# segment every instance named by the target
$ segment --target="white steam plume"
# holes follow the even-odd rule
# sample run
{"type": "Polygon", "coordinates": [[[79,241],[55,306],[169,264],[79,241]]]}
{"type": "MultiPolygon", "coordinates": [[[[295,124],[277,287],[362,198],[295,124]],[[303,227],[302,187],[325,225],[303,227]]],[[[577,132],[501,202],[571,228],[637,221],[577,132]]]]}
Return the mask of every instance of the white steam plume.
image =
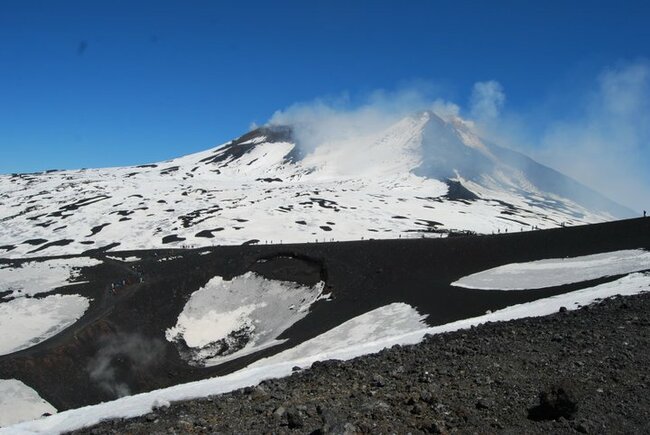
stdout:
{"type": "MultiPolygon", "coordinates": [[[[528,110],[509,111],[503,86],[496,80],[476,82],[473,87],[467,105],[463,107],[455,103],[438,97],[442,88],[420,83],[394,92],[378,91],[372,93],[360,104],[353,105],[348,95],[333,99],[318,99],[312,102],[295,104],[284,110],[274,113],[268,124],[293,125],[296,139],[304,152],[309,153],[319,146],[331,142],[343,142],[382,130],[404,117],[423,110],[431,110],[444,119],[460,116],[472,122],[481,136],[498,144],[521,150],[541,163],[548,165],[574,178],[614,200],[635,210],[650,209],[650,63],[646,60],[640,60],[605,70],[592,83],[591,89],[581,97],[565,103],[562,111],[540,111],[543,101],[528,110]],[[565,118],[565,113],[574,114],[569,118],[565,118]]],[[[548,95],[549,100],[561,100],[564,96],[548,95]]]]}
{"type": "Polygon", "coordinates": [[[337,98],[319,99],[306,103],[297,103],[283,110],[275,112],[267,124],[274,125],[292,125],[297,142],[307,154],[319,146],[333,142],[340,142],[364,136],[386,128],[404,117],[426,109],[432,110],[443,116],[457,116],[460,110],[457,105],[441,99],[434,99],[430,97],[433,87],[422,83],[392,92],[377,89],[365,98],[362,104],[352,105],[350,97],[346,94],[337,98]]]}
{"type": "Polygon", "coordinates": [[[149,339],[139,334],[119,333],[113,336],[106,337],[101,340],[99,350],[89,362],[87,368],[90,380],[96,384],[103,390],[115,397],[121,397],[131,394],[131,390],[129,386],[129,379],[138,373],[144,372],[159,363],[160,359],[164,352],[164,345],[159,339],[149,339]]]}

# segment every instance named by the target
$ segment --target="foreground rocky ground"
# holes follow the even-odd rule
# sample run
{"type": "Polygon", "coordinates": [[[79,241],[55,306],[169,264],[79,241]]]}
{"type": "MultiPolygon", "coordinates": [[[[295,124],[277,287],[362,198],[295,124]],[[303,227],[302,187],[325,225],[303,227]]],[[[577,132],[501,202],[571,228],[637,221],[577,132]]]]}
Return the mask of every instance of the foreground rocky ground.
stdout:
{"type": "Polygon", "coordinates": [[[111,434],[190,433],[574,433],[650,433],[650,397],[647,393],[650,361],[650,292],[639,296],[613,298],[575,311],[562,311],[550,316],[484,325],[468,330],[428,337],[420,345],[396,347],[346,362],[328,361],[315,363],[309,370],[297,371],[289,378],[266,381],[259,386],[203,399],[176,403],[136,419],[108,421],[73,433],[111,434]]]}

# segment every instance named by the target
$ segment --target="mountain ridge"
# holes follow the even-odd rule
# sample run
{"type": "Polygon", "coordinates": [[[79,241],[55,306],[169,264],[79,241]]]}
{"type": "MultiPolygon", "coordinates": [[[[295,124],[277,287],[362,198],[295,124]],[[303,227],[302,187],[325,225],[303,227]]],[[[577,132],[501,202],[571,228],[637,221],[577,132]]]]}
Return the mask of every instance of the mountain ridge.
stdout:
{"type": "Polygon", "coordinates": [[[606,221],[632,212],[562,174],[533,161],[525,155],[482,141],[469,123],[459,119],[444,119],[431,112],[421,112],[368,134],[327,141],[312,149],[300,141],[295,126],[266,125],[220,146],[166,161],[127,167],[56,171],[0,176],[0,257],[77,254],[88,250],[131,249],[278,242],[441,236],[460,231],[485,233],[555,227],[606,221]],[[451,184],[464,190],[463,197],[448,195],[451,184]]]}

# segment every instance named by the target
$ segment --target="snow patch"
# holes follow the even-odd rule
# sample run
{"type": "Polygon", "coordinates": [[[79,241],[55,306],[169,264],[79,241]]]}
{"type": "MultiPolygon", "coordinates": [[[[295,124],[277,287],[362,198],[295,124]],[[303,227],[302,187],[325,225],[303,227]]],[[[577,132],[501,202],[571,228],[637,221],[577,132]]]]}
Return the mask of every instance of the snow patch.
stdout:
{"type": "Polygon", "coordinates": [[[102,261],[87,257],[64,259],[55,259],[43,261],[34,261],[24,262],[19,265],[7,264],[0,264],[0,293],[10,291],[9,297],[28,296],[50,291],[58,287],[75,284],[80,284],[85,282],[74,282],[79,276],[79,268],[99,265],[102,261]]]}
{"type": "Polygon", "coordinates": [[[321,282],[312,287],[284,281],[268,280],[252,272],[248,272],[229,281],[217,276],[209,281],[206,286],[192,294],[181,313],[175,326],[166,330],[166,338],[170,341],[178,344],[179,350],[191,365],[211,366],[282,343],[277,337],[293,324],[307,315],[309,308],[321,295],[325,284],[321,282]]]}
{"type": "Polygon", "coordinates": [[[178,255],[176,256],[174,256],[162,257],[157,260],[157,262],[172,261],[183,257],[178,255]]]}
{"type": "Polygon", "coordinates": [[[650,269],[650,252],[640,249],[625,250],[568,258],[557,258],[521,263],[513,263],[497,267],[466,276],[451,284],[458,287],[486,290],[513,290],[534,289],[558,286],[573,283],[646,270],[650,269]]]}
{"type": "Polygon", "coordinates": [[[314,361],[327,359],[340,349],[353,348],[419,330],[427,326],[425,322],[427,315],[420,315],[417,310],[405,303],[394,303],[378,308],[349,320],[334,328],[316,337],[306,341],[292,348],[270,357],[257,361],[248,367],[266,366],[291,360],[295,365],[308,366],[314,361]]]}
{"type": "Polygon", "coordinates": [[[106,258],[113,260],[115,260],[125,262],[136,262],[141,260],[142,259],[136,256],[122,257],[110,256],[106,256],[106,258]]]}
{"type": "Polygon", "coordinates": [[[4,331],[0,336],[0,355],[12,353],[35,345],[59,333],[78,320],[89,307],[89,299],[78,295],[52,295],[41,299],[31,298],[17,298],[8,302],[0,303],[0,331],[4,331]]]}
{"type": "Polygon", "coordinates": [[[57,410],[50,404],[39,396],[37,392],[19,380],[13,379],[0,379],[0,427],[4,426],[8,426],[22,421],[36,419],[47,413],[52,414],[56,414],[57,410]]]}

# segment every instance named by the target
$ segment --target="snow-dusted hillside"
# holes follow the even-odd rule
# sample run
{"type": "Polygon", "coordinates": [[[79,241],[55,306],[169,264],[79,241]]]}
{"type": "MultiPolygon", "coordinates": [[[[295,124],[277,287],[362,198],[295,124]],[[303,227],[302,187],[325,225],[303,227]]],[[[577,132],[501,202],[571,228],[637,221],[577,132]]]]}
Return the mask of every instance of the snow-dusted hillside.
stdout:
{"type": "Polygon", "coordinates": [[[308,152],[294,142],[291,127],[277,126],[262,127],[217,148],[160,163],[130,167],[74,170],[0,176],[0,257],[43,256],[80,253],[92,249],[107,248],[123,250],[168,247],[240,244],[248,242],[268,243],[434,236],[456,231],[493,232],[516,231],[602,221],[626,214],[627,210],[554,171],[536,163],[521,154],[482,142],[468,123],[457,118],[444,120],[429,111],[406,118],[373,134],[344,141],[325,143],[308,152]]]}

